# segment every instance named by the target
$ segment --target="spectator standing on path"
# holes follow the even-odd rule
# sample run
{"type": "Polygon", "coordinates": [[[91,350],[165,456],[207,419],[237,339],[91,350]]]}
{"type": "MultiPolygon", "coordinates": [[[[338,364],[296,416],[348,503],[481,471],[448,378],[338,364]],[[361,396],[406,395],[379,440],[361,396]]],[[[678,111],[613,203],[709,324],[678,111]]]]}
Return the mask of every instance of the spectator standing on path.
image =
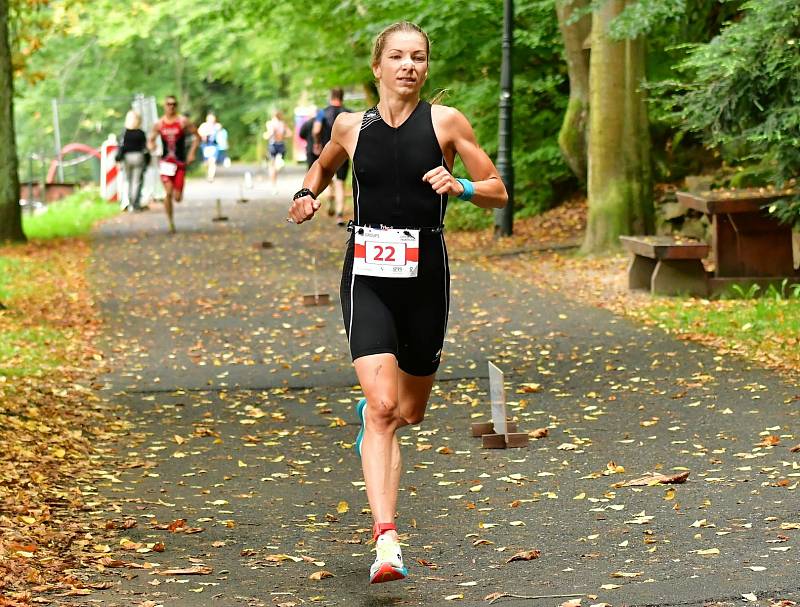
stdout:
{"type": "Polygon", "coordinates": [[[211,182],[215,179],[218,151],[218,138],[221,125],[217,122],[216,117],[213,113],[208,113],[204,122],[199,126],[197,130],[200,137],[200,145],[203,158],[207,166],[207,181],[211,182]]]}
{"type": "Polygon", "coordinates": [[[315,142],[314,144],[313,129],[316,119],[316,115],[315,115],[305,121],[301,126],[298,133],[299,137],[306,142],[306,162],[309,169],[314,162],[315,162],[318,157],[314,152],[315,142]]]}
{"type": "Polygon", "coordinates": [[[491,160],[477,143],[470,122],[456,109],[420,100],[420,93],[428,74],[430,45],[426,33],[413,23],[401,22],[387,27],[374,41],[372,65],[380,100],[377,106],[364,112],[341,115],[334,125],[331,140],[304,178],[303,188],[294,195],[287,220],[298,224],[311,219],[321,206],[316,197],[333,179],[337,170],[348,157],[353,160],[355,215],[345,257],[340,293],[344,323],[357,376],[366,396],[356,406],[362,424],[354,446],[361,460],[374,527],[377,554],[369,573],[372,584],[406,578],[395,522],[398,490],[402,469],[396,430],[422,421],[440,360],[449,309],[449,268],[442,226],[449,195],[485,208],[502,208],[507,202],[507,192],[491,160]],[[450,172],[457,154],[472,179],[455,178],[450,172]]]}
{"type": "Polygon", "coordinates": [[[186,166],[194,161],[199,141],[199,135],[195,126],[188,118],[178,113],[178,104],[175,96],[170,95],[165,98],[164,105],[164,114],[154,125],[149,137],[148,146],[153,151],[156,146],[156,139],[160,137],[162,153],[159,163],[159,173],[165,189],[164,207],[167,216],[170,233],[175,233],[173,202],[180,202],[182,198],[185,179],[186,166]],[[189,151],[186,150],[186,138],[190,135],[194,135],[189,151]]]}
{"type": "MultiPolygon", "coordinates": [[[[331,139],[334,124],[337,117],[342,113],[347,113],[351,111],[343,106],[344,91],[340,88],[335,88],[330,91],[329,105],[317,113],[312,133],[314,138],[313,152],[318,158],[325,146],[331,139]]],[[[334,207],[329,200],[328,216],[336,214],[337,224],[341,226],[345,225],[343,216],[344,210],[344,188],[349,168],[349,160],[345,159],[334,175],[332,186],[334,207]]]]}
{"type": "Polygon", "coordinates": [[[219,128],[216,135],[216,141],[217,149],[216,164],[226,166],[224,167],[229,167],[231,163],[228,154],[228,130],[219,122],[219,128]]]}
{"type": "Polygon", "coordinates": [[[140,202],[145,171],[150,162],[150,154],[147,148],[147,137],[140,127],[141,123],[141,117],[135,110],[129,110],[126,115],[124,130],[119,138],[120,142],[116,155],[116,160],[122,164],[124,178],[122,192],[122,210],[135,211],[141,210],[140,202]]]}
{"type": "Polygon", "coordinates": [[[286,147],[285,139],[292,137],[292,132],[286,124],[280,111],[276,110],[270,120],[266,122],[264,137],[268,142],[269,168],[269,174],[272,185],[273,194],[277,194],[277,180],[278,174],[285,164],[286,147]]]}

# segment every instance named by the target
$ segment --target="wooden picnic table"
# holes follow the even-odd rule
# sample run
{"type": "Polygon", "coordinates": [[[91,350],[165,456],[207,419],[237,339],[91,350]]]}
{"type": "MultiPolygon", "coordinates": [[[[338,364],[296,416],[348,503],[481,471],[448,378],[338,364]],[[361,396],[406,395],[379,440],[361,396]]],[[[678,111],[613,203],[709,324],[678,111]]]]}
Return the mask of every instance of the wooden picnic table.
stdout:
{"type": "Polygon", "coordinates": [[[684,206],[710,215],[712,230],[711,252],[715,263],[714,273],[709,279],[709,290],[712,294],[724,291],[733,284],[761,284],[780,283],[784,278],[793,283],[800,282],[800,271],[794,269],[791,226],[783,223],[768,213],[765,207],[791,194],[748,192],[707,192],[699,194],[677,191],[677,199],[684,206]]]}

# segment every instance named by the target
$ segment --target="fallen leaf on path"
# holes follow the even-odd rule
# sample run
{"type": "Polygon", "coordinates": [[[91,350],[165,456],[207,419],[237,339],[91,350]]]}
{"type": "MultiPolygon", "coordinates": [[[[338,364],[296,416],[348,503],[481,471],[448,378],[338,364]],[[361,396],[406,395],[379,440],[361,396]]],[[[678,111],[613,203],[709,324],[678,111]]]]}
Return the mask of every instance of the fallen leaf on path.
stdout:
{"type": "Polygon", "coordinates": [[[636,486],[650,486],[662,484],[683,484],[688,478],[691,472],[687,471],[674,475],[665,475],[657,473],[652,473],[629,481],[614,483],[611,487],[616,488],[636,486]]]}
{"type": "Polygon", "coordinates": [[[212,573],[213,569],[208,566],[192,566],[194,567],[172,569],[168,569],[160,571],[156,571],[155,573],[161,575],[208,575],[212,573]]]}
{"type": "Polygon", "coordinates": [[[333,573],[325,570],[321,570],[310,574],[309,579],[317,581],[321,580],[326,578],[335,577],[333,573]]]}
{"type": "Polygon", "coordinates": [[[536,559],[541,556],[541,551],[536,549],[532,549],[534,550],[522,551],[516,553],[505,561],[506,564],[515,561],[528,561],[536,559]]]}

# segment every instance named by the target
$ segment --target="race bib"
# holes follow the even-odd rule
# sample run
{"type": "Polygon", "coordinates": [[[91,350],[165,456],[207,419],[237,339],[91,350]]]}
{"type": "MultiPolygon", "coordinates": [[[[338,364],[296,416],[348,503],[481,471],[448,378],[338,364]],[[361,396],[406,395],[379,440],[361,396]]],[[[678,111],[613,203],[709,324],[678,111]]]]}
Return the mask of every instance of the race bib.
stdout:
{"type": "Polygon", "coordinates": [[[213,145],[206,145],[203,149],[203,155],[205,159],[216,158],[217,152],[217,147],[213,145]]]}
{"type": "Polygon", "coordinates": [[[401,229],[380,229],[355,226],[353,274],[391,278],[411,278],[417,276],[419,259],[419,230],[401,229]]]}
{"type": "Polygon", "coordinates": [[[159,171],[160,175],[171,177],[176,175],[178,167],[178,165],[172,162],[161,160],[159,163],[159,171]]]}

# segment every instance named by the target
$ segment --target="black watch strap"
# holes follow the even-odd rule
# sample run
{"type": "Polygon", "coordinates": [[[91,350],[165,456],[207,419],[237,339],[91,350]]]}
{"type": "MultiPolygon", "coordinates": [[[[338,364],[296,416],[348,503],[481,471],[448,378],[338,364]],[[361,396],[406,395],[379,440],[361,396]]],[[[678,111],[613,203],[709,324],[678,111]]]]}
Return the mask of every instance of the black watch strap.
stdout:
{"type": "Polygon", "coordinates": [[[310,189],[306,188],[302,188],[294,194],[292,200],[295,200],[302,197],[306,196],[310,196],[316,200],[316,196],[310,189]]]}

